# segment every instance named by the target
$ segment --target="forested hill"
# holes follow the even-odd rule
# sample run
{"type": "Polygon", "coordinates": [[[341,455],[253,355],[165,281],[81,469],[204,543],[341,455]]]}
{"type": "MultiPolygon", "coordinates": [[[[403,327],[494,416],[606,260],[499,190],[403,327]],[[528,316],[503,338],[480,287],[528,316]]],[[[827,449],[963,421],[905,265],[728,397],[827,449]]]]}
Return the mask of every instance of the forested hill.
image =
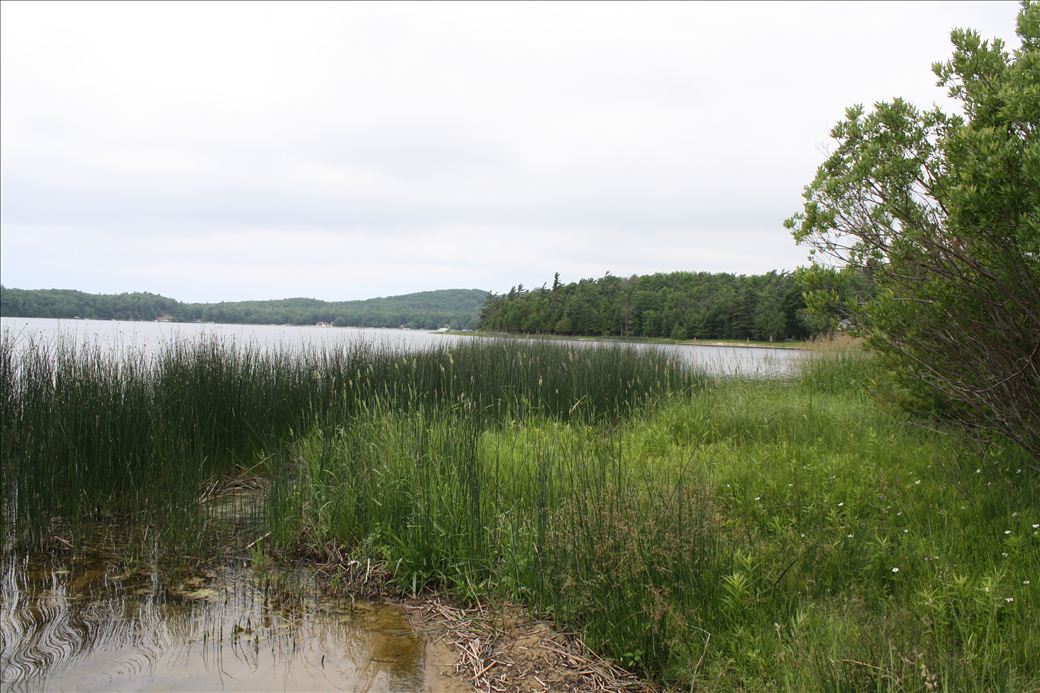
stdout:
{"type": "Polygon", "coordinates": [[[516,286],[508,294],[489,296],[482,312],[480,327],[485,330],[524,333],[647,337],[768,340],[803,339],[812,336],[813,330],[807,318],[802,292],[791,274],[772,272],[762,275],[676,272],[624,278],[609,275],[598,279],[584,279],[575,283],[561,284],[557,274],[552,286],[531,290],[516,286]]]}
{"type": "Polygon", "coordinates": [[[305,324],[328,323],[341,326],[388,327],[403,326],[420,329],[434,329],[446,326],[455,329],[476,328],[487,292],[476,289],[455,289],[431,291],[354,301],[330,302],[306,298],[293,298],[278,300],[210,303],[184,303],[152,293],[126,293],[115,295],[91,294],[73,290],[24,290],[0,286],[0,315],[15,317],[71,318],[138,320],[161,320],[264,324],[305,324]]]}

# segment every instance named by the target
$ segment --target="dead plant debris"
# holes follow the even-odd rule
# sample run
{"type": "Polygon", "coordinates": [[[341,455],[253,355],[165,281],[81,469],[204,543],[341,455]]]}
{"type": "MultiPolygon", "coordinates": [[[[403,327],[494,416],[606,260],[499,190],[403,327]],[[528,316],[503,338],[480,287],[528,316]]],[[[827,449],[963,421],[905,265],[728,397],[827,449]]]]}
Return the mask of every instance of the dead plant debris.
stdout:
{"type": "Polygon", "coordinates": [[[512,604],[479,605],[468,608],[448,603],[439,596],[432,595],[406,600],[403,605],[416,629],[432,640],[448,645],[457,655],[451,674],[468,682],[474,689],[488,693],[532,693],[544,691],[655,691],[655,687],[591,652],[578,636],[558,631],[549,623],[531,618],[523,608],[512,604]]]}

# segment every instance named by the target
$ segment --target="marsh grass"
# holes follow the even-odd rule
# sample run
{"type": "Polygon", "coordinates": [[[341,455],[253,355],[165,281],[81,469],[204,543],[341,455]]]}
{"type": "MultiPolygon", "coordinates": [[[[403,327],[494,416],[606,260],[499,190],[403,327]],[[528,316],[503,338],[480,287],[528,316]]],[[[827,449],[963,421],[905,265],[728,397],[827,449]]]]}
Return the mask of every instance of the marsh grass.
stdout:
{"type": "Polygon", "coordinates": [[[0,339],[4,497],[12,543],[40,547],[57,537],[69,542],[81,523],[140,517],[163,528],[168,546],[198,535],[197,498],[208,482],[247,469],[258,469],[288,441],[314,427],[347,426],[377,408],[398,412],[464,412],[466,419],[488,425],[532,413],[554,419],[592,423],[618,419],[672,391],[695,387],[704,380],[663,355],[611,349],[573,349],[545,344],[474,343],[407,354],[364,343],[338,348],[267,347],[208,338],[167,344],[156,353],[130,349],[107,350],[99,345],[23,340],[4,334],[0,339]]]}
{"type": "Polygon", "coordinates": [[[267,349],[209,341],[172,345],[157,355],[113,354],[76,346],[17,343],[5,335],[0,351],[5,515],[15,518],[13,541],[23,547],[46,546],[56,533],[74,541],[76,524],[133,519],[160,530],[166,547],[198,541],[198,497],[216,481],[244,474],[264,477],[265,556],[301,552],[379,560],[405,592],[433,587],[466,599],[514,599],[582,634],[592,648],[668,686],[707,690],[1034,690],[1039,687],[1040,481],[1019,450],[1000,440],[979,440],[904,413],[877,395],[886,378],[882,365],[858,351],[821,354],[790,380],[710,380],[653,351],[477,340],[412,355],[364,345],[341,349],[267,349]]]}
{"type": "Polygon", "coordinates": [[[271,504],[280,546],[335,546],[384,560],[406,592],[433,585],[467,598],[500,597],[519,601],[581,633],[591,647],[670,686],[716,690],[1034,690],[1040,682],[1036,576],[1040,570],[1040,484],[1020,451],[1000,440],[980,441],[911,417],[876,399],[871,391],[886,374],[863,353],[834,353],[808,363],[801,377],[786,381],[727,380],[666,396],[654,406],[611,420],[579,421],[548,417],[531,410],[490,427],[462,409],[401,411],[377,406],[354,419],[350,427],[314,428],[278,467],[297,471],[283,476],[271,504]]]}

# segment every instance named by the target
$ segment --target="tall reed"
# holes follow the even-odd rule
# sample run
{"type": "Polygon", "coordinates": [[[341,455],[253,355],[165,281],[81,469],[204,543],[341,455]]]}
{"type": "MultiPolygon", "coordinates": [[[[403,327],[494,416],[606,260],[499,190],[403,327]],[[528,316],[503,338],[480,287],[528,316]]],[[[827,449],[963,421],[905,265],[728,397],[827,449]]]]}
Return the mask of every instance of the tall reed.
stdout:
{"type": "Polygon", "coordinates": [[[498,596],[520,601],[580,633],[595,649],[668,685],[715,690],[1031,690],[1040,680],[1034,653],[1040,640],[1033,623],[1040,614],[1034,583],[1040,564],[1040,480],[1024,466],[1022,453],[998,440],[978,444],[952,428],[935,431],[874,398],[869,385],[882,375],[869,357],[839,354],[808,363],[803,376],[789,381],[728,380],[679,392],[624,417],[584,421],[526,409],[490,425],[469,407],[419,407],[404,411],[377,397],[347,423],[318,425],[274,464],[270,522],[275,544],[383,558],[406,591],[432,585],[469,597],[498,596]]]}
{"type": "Polygon", "coordinates": [[[488,426],[528,411],[557,419],[590,422],[616,419],[673,391],[694,388],[702,379],[663,355],[619,349],[570,348],[549,344],[477,342],[407,354],[370,344],[315,348],[238,344],[213,338],[167,344],[158,353],[130,350],[106,350],[99,346],[17,339],[6,333],[0,339],[4,493],[20,542],[38,545],[72,531],[80,521],[166,514],[164,529],[190,537],[195,498],[205,481],[249,467],[315,424],[342,426],[377,405],[393,411],[460,411],[488,426]]]}

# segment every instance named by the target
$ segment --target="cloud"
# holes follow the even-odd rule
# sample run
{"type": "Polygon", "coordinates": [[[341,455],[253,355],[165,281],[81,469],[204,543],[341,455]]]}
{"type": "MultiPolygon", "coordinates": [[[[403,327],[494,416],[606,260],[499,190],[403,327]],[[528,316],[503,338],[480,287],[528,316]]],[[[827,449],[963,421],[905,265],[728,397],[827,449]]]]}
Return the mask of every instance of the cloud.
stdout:
{"type": "Polygon", "coordinates": [[[212,300],[289,295],[346,298],[457,286],[504,290],[519,282],[536,286],[559,270],[568,278],[672,270],[752,272],[792,268],[805,260],[781,226],[822,157],[819,148],[846,105],[903,95],[925,105],[944,99],[929,72],[930,63],[949,54],[947,31],[958,24],[1010,37],[1017,5],[1007,4],[644,4],[63,3],[5,3],[3,7],[0,89],[0,213],[3,281],[9,286],[158,291],[180,298],[212,300]]]}

